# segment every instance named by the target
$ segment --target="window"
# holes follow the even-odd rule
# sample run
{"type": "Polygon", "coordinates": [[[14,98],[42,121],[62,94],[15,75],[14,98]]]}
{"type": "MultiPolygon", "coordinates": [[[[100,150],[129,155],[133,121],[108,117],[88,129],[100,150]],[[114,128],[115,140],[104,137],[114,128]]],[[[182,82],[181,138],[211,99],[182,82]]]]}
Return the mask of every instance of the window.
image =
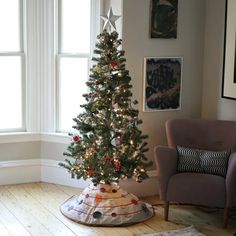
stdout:
{"type": "Polygon", "coordinates": [[[90,66],[91,52],[93,50],[94,42],[94,35],[97,35],[98,26],[99,22],[98,17],[99,14],[98,9],[99,9],[97,0],[68,0],[59,0],[58,11],[58,38],[57,61],[57,100],[58,102],[57,107],[58,111],[57,120],[57,130],[60,132],[68,132],[74,124],[72,119],[78,115],[81,111],[80,105],[86,102],[82,96],[82,95],[87,92],[86,82],[88,78],[89,70],[90,66]]]}
{"type": "Polygon", "coordinates": [[[22,9],[22,2],[19,0],[0,0],[0,30],[1,34],[0,41],[0,109],[1,113],[0,118],[0,132],[13,131],[18,131],[24,129],[24,101],[24,96],[23,91],[24,87],[23,79],[24,81],[24,58],[25,56],[23,48],[22,9]]]}

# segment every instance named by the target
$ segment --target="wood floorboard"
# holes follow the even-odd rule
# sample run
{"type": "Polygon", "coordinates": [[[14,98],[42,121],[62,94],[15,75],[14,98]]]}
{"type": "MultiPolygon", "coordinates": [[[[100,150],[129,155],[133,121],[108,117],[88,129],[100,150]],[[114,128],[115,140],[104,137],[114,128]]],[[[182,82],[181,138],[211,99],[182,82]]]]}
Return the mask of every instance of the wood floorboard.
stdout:
{"type": "MultiPolygon", "coordinates": [[[[79,224],[70,220],[62,215],[59,209],[61,204],[66,200],[73,195],[80,195],[81,189],[58,185],[47,183],[31,183],[29,184],[24,184],[0,186],[0,236],[49,236],[127,236],[139,236],[145,233],[152,233],[162,231],[172,230],[182,228],[193,224],[198,230],[210,236],[232,236],[236,230],[236,219],[230,219],[229,225],[227,229],[222,228],[223,212],[207,213],[195,207],[185,206],[171,205],[170,208],[169,222],[163,221],[163,206],[155,206],[155,216],[145,222],[125,227],[91,227],[79,224]]],[[[141,199],[151,204],[161,204],[157,196],[141,199]]]]}
{"type": "Polygon", "coordinates": [[[1,201],[8,209],[18,220],[27,230],[31,235],[37,235],[35,236],[42,235],[46,235],[44,236],[52,235],[46,228],[46,227],[37,221],[34,216],[31,212],[26,210],[24,205],[15,198],[7,189],[7,187],[1,187],[0,185],[0,197],[1,201]]]}
{"type": "MultiPolygon", "coordinates": [[[[36,199],[47,208],[48,212],[49,211],[66,226],[71,229],[71,231],[77,235],[81,235],[96,236],[95,232],[90,228],[85,226],[81,225],[78,228],[78,224],[70,220],[62,215],[59,209],[60,204],[65,200],[65,199],[69,197],[63,193],[61,193],[62,197],[61,201],[55,199],[59,198],[54,196],[59,193],[57,193],[54,195],[52,191],[45,191],[46,187],[46,185],[39,183],[41,184],[30,184],[24,185],[24,189],[32,196],[36,199]]],[[[53,185],[51,185],[51,189],[53,189],[56,187],[53,185]]]]}
{"type": "MultiPolygon", "coordinates": [[[[3,229],[5,226],[5,228],[9,234],[10,235],[29,236],[30,235],[29,233],[13,214],[0,202],[0,227],[1,229],[1,225],[3,229]]],[[[3,234],[1,230],[0,228],[0,236],[6,234],[6,232],[3,234]]]]}
{"type": "Polygon", "coordinates": [[[14,195],[18,202],[25,206],[24,207],[26,211],[31,212],[31,213],[38,222],[45,226],[46,229],[53,235],[60,235],[73,236],[77,235],[75,234],[66,226],[49,211],[44,206],[44,205],[39,202],[32,196],[25,191],[22,187],[18,185],[19,186],[12,186],[8,187],[8,191],[13,195],[14,195]]]}

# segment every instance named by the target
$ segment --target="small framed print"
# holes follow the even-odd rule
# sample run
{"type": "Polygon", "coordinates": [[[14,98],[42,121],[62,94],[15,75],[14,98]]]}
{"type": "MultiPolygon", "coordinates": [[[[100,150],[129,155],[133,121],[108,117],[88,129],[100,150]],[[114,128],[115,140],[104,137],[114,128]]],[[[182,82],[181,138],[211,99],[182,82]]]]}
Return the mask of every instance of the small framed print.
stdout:
{"type": "Polygon", "coordinates": [[[181,105],[181,82],[183,61],[183,57],[148,57],[144,59],[144,92],[143,99],[144,97],[143,106],[144,111],[155,111],[172,110],[176,110],[180,109],[181,105]]]}
{"type": "Polygon", "coordinates": [[[178,0],[151,0],[150,29],[150,37],[153,38],[162,38],[166,39],[177,38],[177,26],[178,6],[178,0]]]}

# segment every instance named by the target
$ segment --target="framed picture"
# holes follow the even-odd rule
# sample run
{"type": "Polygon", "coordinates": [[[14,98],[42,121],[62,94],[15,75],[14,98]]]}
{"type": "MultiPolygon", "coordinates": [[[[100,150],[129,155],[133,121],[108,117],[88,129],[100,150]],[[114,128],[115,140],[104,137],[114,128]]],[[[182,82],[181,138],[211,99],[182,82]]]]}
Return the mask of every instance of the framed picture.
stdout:
{"type": "Polygon", "coordinates": [[[177,25],[178,5],[178,0],[151,0],[151,5],[150,30],[150,34],[151,38],[164,38],[168,39],[169,38],[177,38],[177,25]]]}
{"type": "Polygon", "coordinates": [[[225,30],[224,49],[223,70],[222,91],[222,96],[223,98],[232,99],[236,100],[236,13],[235,15],[236,9],[236,1],[234,0],[226,0],[226,4],[225,25],[225,30]]]}
{"type": "Polygon", "coordinates": [[[180,109],[181,99],[181,79],[183,59],[182,57],[174,57],[170,58],[164,57],[148,57],[144,59],[144,96],[143,107],[144,111],[169,110],[173,110],[180,109]]]}

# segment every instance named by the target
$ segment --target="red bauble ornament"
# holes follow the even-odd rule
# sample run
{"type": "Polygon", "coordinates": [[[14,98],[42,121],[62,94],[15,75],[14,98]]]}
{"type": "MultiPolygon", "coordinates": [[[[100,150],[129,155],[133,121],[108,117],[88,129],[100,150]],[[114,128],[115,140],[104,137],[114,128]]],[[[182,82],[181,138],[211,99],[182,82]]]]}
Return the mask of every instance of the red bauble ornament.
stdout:
{"type": "Polygon", "coordinates": [[[104,193],[105,191],[106,193],[106,189],[102,187],[101,189],[100,187],[100,192],[104,193]]]}
{"type": "Polygon", "coordinates": [[[111,215],[112,217],[116,217],[117,215],[114,211],[111,215]]]}
{"type": "Polygon", "coordinates": [[[77,135],[74,135],[73,138],[72,138],[75,143],[77,143],[80,139],[81,138],[77,135]]]}
{"type": "Polygon", "coordinates": [[[117,159],[115,159],[114,162],[114,166],[116,171],[120,171],[121,169],[121,164],[119,160],[117,159]]]}
{"type": "Polygon", "coordinates": [[[118,63],[114,61],[110,63],[109,62],[109,67],[113,69],[117,68],[118,64],[118,63]]]}

